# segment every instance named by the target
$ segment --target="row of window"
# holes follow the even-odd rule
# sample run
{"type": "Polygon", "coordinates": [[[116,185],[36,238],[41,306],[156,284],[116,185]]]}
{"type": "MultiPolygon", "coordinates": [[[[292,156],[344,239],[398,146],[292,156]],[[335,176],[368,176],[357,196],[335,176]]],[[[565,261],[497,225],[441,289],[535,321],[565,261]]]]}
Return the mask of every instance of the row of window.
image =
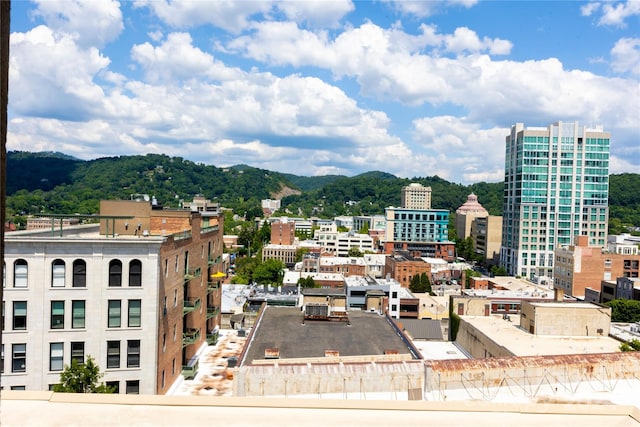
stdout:
{"type": "MultiPolygon", "coordinates": [[[[17,259],[13,264],[13,288],[24,288],[28,287],[28,262],[24,259],[17,259]]],[[[60,259],[54,259],[51,264],[51,287],[65,287],[67,282],[66,275],[66,264],[64,260],[60,259]]],[[[71,286],[81,288],[86,287],[87,270],[85,261],[81,259],[73,260],[72,267],[71,286]]],[[[123,266],[121,260],[110,260],[109,265],[108,286],[113,287],[121,287],[123,284],[122,276],[123,266]]],[[[129,263],[128,286],[133,287],[138,287],[142,286],[142,262],[139,260],[133,260],[129,263]]],[[[6,287],[6,265],[3,273],[5,275],[3,283],[6,287]]]]}
{"type": "MultiPolygon", "coordinates": [[[[11,373],[23,373],[27,371],[27,343],[12,343],[11,364],[11,373]]],[[[64,370],[64,343],[61,342],[49,343],[49,370],[53,372],[64,370]]],[[[136,368],[140,367],[140,340],[126,340],[126,368],[136,368]]],[[[121,341],[107,341],[107,369],[116,369],[121,367],[121,341]]],[[[83,364],[85,360],[85,342],[71,342],[69,347],[70,355],[70,360],[74,360],[78,363],[83,364]]],[[[0,360],[0,371],[4,374],[4,343],[2,346],[0,360]]]]}
{"type": "MultiPolygon", "coordinates": [[[[12,307],[12,330],[27,330],[27,301],[14,301],[12,307]]],[[[86,316],[86,305],[84,300],[73,300],[71,303],[71,329],[81,329],[85,328],[86,316]]],[[[65,329],[65,315],[66,301],[51,301],[50,329],[65,329]]],[[[108,300],[108,311],[107,328],[120,328],[122,325],[122,300],[108,300]]],[[[132,299],[127,301],[127,327],[141,327],[141,299],[132,299]]],[[[2,331],[5,327],[5,302],[2,303],[2,331]]]]}

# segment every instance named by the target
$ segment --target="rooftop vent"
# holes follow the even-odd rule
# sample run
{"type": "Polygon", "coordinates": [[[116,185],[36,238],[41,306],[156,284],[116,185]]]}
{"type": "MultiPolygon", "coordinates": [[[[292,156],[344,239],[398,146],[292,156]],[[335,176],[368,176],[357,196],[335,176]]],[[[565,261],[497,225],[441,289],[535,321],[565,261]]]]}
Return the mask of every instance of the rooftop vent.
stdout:
{"type": "Polygon", "coordinates": [[[279,359],[279,348],[268,348],[266,349],[265,350],[265,359],[279,359]]]}
{"type": "Polygon", "coordinates": [[[324,351],[325,358],[326,357],[339,357],[340,355],[339,351],[338,350],[334,350],[328,349],[324,351]]]}
{"type": "Polygon", "coordinates": [[[386,349],[385,351],[384,349],[384,354],[387,355],[395,355],[399,354],[399,351],[396,349],[386,349]]]}

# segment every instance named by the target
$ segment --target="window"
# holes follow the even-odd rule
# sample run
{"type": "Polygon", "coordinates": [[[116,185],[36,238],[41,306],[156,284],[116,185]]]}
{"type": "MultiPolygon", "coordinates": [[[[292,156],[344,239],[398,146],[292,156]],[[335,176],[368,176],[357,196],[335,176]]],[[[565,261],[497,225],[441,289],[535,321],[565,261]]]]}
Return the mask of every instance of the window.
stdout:
{"type": "Polygon", "coordinates": [[[2,344],[0,350],[0,373],[4,373],[4,344],[2,344]]]}
{"type": "Polygon", "coordinates": [[[107,341],[107,368],[120,368],[120,341],[107,341]]]}
{"type": "Polygon", "coordinates": [[[81,328],[85,328],[85,300],[73,300],[72,303],[72,328],[76,329],[81,328]]]}
{"type": "Polygon", "coordinates": [[[141,327],[141,300],[128,300],[128,327],[141,327]]]}
{"type": "Polygon", "coordinates": [[[2,301],[2,305],[1,320],[1,330],[4,331],[5,327],[5,301],[2,301]]]}
{"type": "Polygon", "coordinates": [[[49,371],[61,371],[63,368],[63,343],[50,343],[50,364],[49,371]]]}
{"type": "Polygon", "coordinates": [[[117,328],[121,326],[121,300],[108,300],[108,328],[117,328]]]}
{"type": "Polygon", "coordinates": [[[28,283],[28,265],[26,260],[20,259],[15,261],[14,266],[14,287],[19,288],[27,287],[28,283]]]}
{"type": "Polygon", "coordinates": [[[75,260],[73,264],[73,270],[72,287],[86,287],[86,262],[83,260],[75,260]]]}
{"type": "Polygon", "coordinates": [[[108,287],[118,287],[122,286],[122,265],[121,261],[117,260],[112,260],[109,264],[109,282],[108,287]]]}
{"type": "Polygon", "coordinates": [[[112,389],[114,394],[118,394],[119,392],[119,381],[108,381],[105,383],[108,388],[112,389]]]}
{"type": "Polygon", "coordinates": [[[127,380],[126,383],[126,394],[139,394],[139,380],[127,380]]]}
{"type": "Polygon", "coordinates": [[[128,340],[127,345],[127,368],[136,367],[140,367],[140,340],[128,340]]]}
{"type": "Polygon", "coordinates": [[[50,329],[64,329],[64,309],[65,301],[51,301],[51,310],[50,329]]]}
{"type": "Polygon", "coordinates": [[[13,301],[13,330],[27,330],[27,301],[13,301]]]}
{"type": "Polygon", "coordinates": [[[84,342],[71,342],[71,361],[75,360],[78,364],[84,364],[85,362],[84,357],[84,353],[85,349],[84,342]]]}
{"type": "Polygon", "coordinates": [[[26,386],[22,385],[16,385],[9,388],[12,390],[20,391],[24,391],[26,390],[26,386]]]}
{"type": "Polygon", "coordinates": [[[141,261],[137,260],[131,260],[129,267],[129,286],[134,287],[141,287],[141,279],[142,275],[141,273],[142,265],[141,261]]]}
{"type": "Polygon", "coordinates": [[[26,344],[22,343],[23,344],[12,344],[12,372],[26,372],[26,344]]]}
{"type": "Polygon", "coordinates": [[[57,259],[52,262],[52,268],[51,287],[65,287],[65,263],[62,259],[57,259]]]}

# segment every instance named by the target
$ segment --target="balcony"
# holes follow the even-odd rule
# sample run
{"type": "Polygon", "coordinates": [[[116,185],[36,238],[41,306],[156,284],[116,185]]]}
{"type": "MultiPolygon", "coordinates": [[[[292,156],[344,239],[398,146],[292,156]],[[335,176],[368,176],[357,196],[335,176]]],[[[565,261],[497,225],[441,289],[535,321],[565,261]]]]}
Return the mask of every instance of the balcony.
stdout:
{"type": "Polygon", "coordinates": [[[217,317],[220,312],[220,307],[207,307],[207,316],[206,314],[207,319],[211,319],[217,317]]]}
{"type": "Polygon", "coordinates": [[[182,346],[185,347],[194,344],[199,341],[200,337],[200,329],[190,328],[185,332],[183,334],[183,339],[182,346]]]}
{"type": "Polygon", "coordinates": [[[185,380],[186,379],[194,379],[198,371],[199,365],[199,358],[195,357],[188,365],[182,365],[182,370],[181,372],[185,380]]]}
{"type": "Polygon", "coordinates": [[[201,276],[201,270],[198,266],[198,268],[187,268],[184,275],[184,280],[187,281],[197,278],[201,276]]]}
{"type": "Polygon", "coordinates": [[[211,266],[217,264],[221,262],[221,256],[216,256],[218,257],[210,257],[208,260],[208,265],[211,266]]]}
{"type": "Polygon", "coordinates": [[[209,281],[207,284],[207,292],[210,293],[211,293],[219,289],[220,285],[220,282],[218,281],[209,281]]]}
{"type": "Polygon", "coordinates": [[[206,336],[206,340],[208,345],[214,345],[217,343],[219,336],[218,332],[216,332],[212,334],[208,333],[206,336]]]}
{"type": "Polygon", "coordinates": [[[201,304],[201,302],[200,298],[195,298],[191,299],[185,299],[183,303],[183,314],[186,314],[191,312],[199,308],[201,304]]]}
{"type": "Polygon", "coordinates": [[[219,225],[210,225],[212,226],[208,226],[201,228],[200,233],[203,234],[211,232],[218,231],[219,229],[219,225]]]}

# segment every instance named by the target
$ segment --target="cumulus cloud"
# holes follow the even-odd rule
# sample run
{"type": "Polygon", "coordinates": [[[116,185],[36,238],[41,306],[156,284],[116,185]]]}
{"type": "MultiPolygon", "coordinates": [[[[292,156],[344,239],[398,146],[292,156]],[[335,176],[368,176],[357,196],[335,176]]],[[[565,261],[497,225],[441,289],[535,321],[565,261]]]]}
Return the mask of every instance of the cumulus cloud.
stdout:
{"type": "Polygon", "coordinates": [[[75,39],[67,34],[57,34],[45,26],[39,26],[26,33],[12,33],[10,43],[10,102],[12,110],[18,113],[30,116],[55,117],[71,120],[83,120],[99,109],[104,93],[102,88],[94,81],[94,77],[108,66],[110,61],[95,48],[82,49],[75,43],[75,39]]]}
{"type": "Polygon", "coordinates": [[[293,1],[282,1],[275,4],[278,9],[283,12],[288,20],[301,24],[307,24],[311,27],[325,28],[330,27],[334,28],[338,26],[343,17],[354,10],[355,8],[351,0],[338,0],[326,1],[304,0],[297,0],[293,1]]]}
{"type": "Polygon", "coordinates": [[[427,157],[426,165],[437,172],[440,177],[451,180],[461,180],[465,182],[496,182],[504,178],[504,140],[510,129],[499,127],[483,128],[479,123],[464,117],[446,116],[426,117],[414,120],[413,125],[413,140],[422,147],[423,152],[427,157]],[[455,156],[445,154],[455,152],[455,156]]]}
{"type": "Polygon", "coordinates": [[[147,8],[166,24],[173,28],[186,29],[193,28],[201,25],[208,24],[236,33],[246,28],[252,16],[268,12],[272,7],[272,3],[268,1],[215,1],[211,2],[194,0],[173,1],[167,0],[135,0],[134,6],[140,8],[147,8]]]}
{"type": "Polygon", "coordinates": [[[48,27],[57,32],[68,34],[82,47],[86,48],[92,46],[101,47],[117,38],[124,28],[119,2],[114,0],[94,1],[71,0],[59,1],[37,0],[37,7],[33,15],[42,17],[48,27]]]}
{"type": "Polygon", "coordinates": [[[615,46],[612,48],[611,53],[612,60],[611,65],[614,71],[622,73],[629,73],[637,75],[640,75],[640,38],[622,38],[616,42],[615,46]]]}
{"type": "Polygon", "coordinates": [[[581,7],[581,13],[585,16],[592,16],[597,14],[601,14],[598,19],[598,25],[621,27],[626,27],[626,20],[629,18],[640,15],[640,3],[636,0],[625,0],[627,1],[611,2],[591,2],[581,7]]]}
{"type": "MultiPolygon", "coordinates": [[[[503,179],[504,137],[515,120],[530,126],[545,126],[557,120],[599,124],[612,131],[612,172],[632,170],[640,155],[637,143],[639,113],[636,94],[638,86],[639,38],[621,38],[610,51],[611,67],[622,77],[609,77],[567,68],[556,58],[517,60],[495,58],[512,53],[512,41],[488,37],[464,26],[444,33],[434,24],[421,23],[412,32],[397,24],[385,29],[371,22],[336,27],[357,5],[350,2],[184,2],[160,1],[136,2],[165,21],[141,30],[135,44],[128,44],[130,62],[117,68],[98,48],[116,37],[121,17],[94,24],[99,30],[89,44],[75,20],[93,6],[74,3],[65,16],[48,12],[48,24],[11,36],[9,149],[60,151],[85,159],[114,155],[160,152],[219,166],[241,163],[303,175],[334,173],[349,175],[367,170],[382,170],[404,177],[435,175],[457,182],[498,181],[503,179]],[[186,31],[201,24],[242,32],[205,42],[186,31]],[[220,51],[208,50],[208,46],[223,47],[220,51]],[[182,29],[172,33],[165,26],[182,29]],[[460,117],[449,115],[452,108],[460,117]]],[[[604,5],[583,7],[584,15],[603,13],[604,5]]],[[[40,16],[52,5],[38,3],[40,16]]]]}

